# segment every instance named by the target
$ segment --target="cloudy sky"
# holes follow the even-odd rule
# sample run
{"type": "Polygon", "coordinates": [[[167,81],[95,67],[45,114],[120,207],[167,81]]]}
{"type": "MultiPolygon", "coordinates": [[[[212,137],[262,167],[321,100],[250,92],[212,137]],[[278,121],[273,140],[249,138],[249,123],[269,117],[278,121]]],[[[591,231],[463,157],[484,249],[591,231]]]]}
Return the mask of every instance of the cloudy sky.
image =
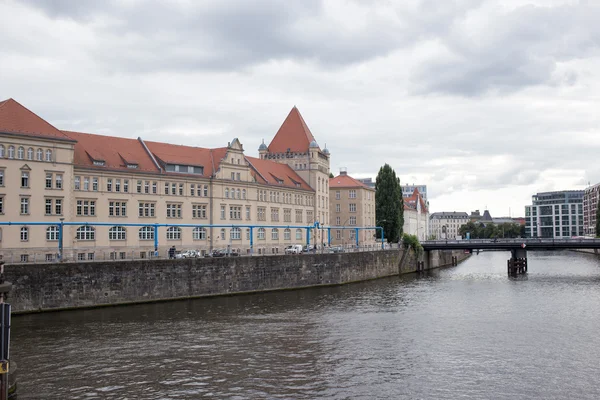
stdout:
{"type": "Polygon", "coordinates": [[[458,0],[348,1],[190,0],[158,1],[0,0],[0,99],[12,97],[62,129],[210,147],[222,146],[238,136],[250,155],[255,155],[262,138],[268,143],[291,108],[296,104],[321,146],[331,149],[333,173],[345,166],[354,177],[374,177],[382,163],[391,164],[403,183],[427,183],[432,211],[469,211],[488,207],[493,216],[522,216],[533,192],[583,188],[600,180],[600,0],[458,0]]]}

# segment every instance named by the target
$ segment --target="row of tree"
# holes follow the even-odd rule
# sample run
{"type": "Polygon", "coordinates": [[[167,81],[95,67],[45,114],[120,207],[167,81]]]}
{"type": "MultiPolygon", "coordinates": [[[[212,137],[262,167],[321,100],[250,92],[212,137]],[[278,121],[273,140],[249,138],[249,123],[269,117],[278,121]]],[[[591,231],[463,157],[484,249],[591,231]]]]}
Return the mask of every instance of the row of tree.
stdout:
{"type": "Polygon", "coordinates": [[[469,232],[471,239],[505,238],[514,238],[525,237],[525,227],[526,226],[514,223],[505,223],[497,225],[493,224],[487,224],[472,222],[468,222],[467,224],[463,225],[459,228],[459,233],[464,239],[469,232]]]}

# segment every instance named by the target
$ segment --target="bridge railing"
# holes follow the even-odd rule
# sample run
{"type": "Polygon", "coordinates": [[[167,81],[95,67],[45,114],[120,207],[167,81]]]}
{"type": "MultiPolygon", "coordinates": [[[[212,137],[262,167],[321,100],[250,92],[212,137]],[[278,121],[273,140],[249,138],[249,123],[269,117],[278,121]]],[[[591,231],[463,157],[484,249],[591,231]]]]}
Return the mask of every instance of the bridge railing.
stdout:
{"type": "Polygon", "coordinates": [[[591,244],[600,244],[600,239],[596,238],[563,238],[559,239],[545,238],[513,238],[511,239],[500,238],[496,239],[459,239],[437,240],[427,240],[420,243],[425,246],[430,245],[436,245],[467,244],[471,245],[484,244],[561,244],[576,244],[580,243],[591,244]]]}

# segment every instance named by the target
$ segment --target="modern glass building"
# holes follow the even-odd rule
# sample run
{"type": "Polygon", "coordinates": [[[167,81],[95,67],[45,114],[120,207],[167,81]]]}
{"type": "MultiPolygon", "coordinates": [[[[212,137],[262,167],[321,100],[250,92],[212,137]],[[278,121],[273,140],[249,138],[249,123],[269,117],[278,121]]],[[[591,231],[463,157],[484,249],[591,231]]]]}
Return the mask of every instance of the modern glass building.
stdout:
{"type": "Polygon", "coordinates": [[[576,236],[583,236],[584,232],[583,219],[583,202],[584,190],[570,190],[568,191],[559,191],[538,193],[532,196],[532,205],[525,206],[526,234],[527,237],[551,238],[566,238],[576,236]]]}

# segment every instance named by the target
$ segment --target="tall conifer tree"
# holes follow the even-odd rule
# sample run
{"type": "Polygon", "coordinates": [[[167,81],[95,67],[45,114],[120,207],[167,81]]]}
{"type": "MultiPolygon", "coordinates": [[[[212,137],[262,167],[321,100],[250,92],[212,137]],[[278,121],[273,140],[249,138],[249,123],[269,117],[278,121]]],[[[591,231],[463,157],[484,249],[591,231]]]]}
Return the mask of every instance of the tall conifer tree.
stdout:
{"type": "MultiPolygon", "coordinates": [[[[386,163],[379,171],[376,180],[375,188],[376,192],[375,196],[376,208],[376,224],[384,228],[384,235],[388,242],[393,243],[398,243],[401,237],[403,228],[404,218],[403,211],[404,213],[402,193],[399,178],[397,178],[394,170],[386,163]]],[[[378,237],[380,237],[380,232],[378,232],[378,237]]]]}

